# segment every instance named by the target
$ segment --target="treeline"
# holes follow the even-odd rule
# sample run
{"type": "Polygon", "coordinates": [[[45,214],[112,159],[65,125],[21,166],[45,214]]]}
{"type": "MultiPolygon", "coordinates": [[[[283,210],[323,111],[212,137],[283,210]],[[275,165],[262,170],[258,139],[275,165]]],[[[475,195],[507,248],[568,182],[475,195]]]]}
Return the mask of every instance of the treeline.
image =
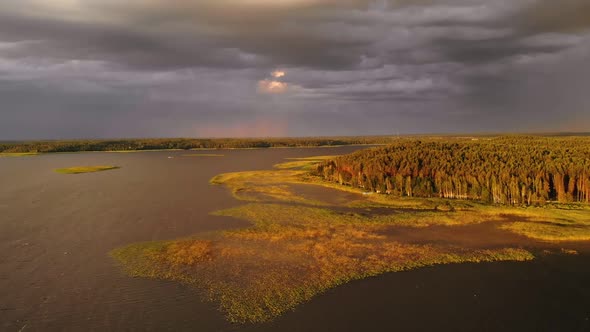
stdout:
{"type": "Polygon", "coordinates": [[[134,139],[112,140],[87,140],[53,141],[11,142],[0,143],[0,152],[11,153],[37,152],[41,153],[60,152],[103,151],[159,150],[164,149],[180,149],[184,150],[197,149],[256,148],[287,147],[308,147],[327,146],[373,144],[387,144],[392,142],[397,138],[385,136],[378,136],[374,137],[352,137],[308,138],[280,138],[258,139],[186,139],[182,138],[176,139],[134,139]]]}
{"type": "Polygon", "coordinates": [[[403,196],[480,200],[495,203],[521,205],[539,205],[550,201],[565,202],[590,202],[590,137],[527,137],[517,136],[480,139],[449,140],[445,139],[403,139],[390,146],[364,150],[328,161],[318,166],[318,174],[327,180],[362,188],[368,191],[403,196]]]}

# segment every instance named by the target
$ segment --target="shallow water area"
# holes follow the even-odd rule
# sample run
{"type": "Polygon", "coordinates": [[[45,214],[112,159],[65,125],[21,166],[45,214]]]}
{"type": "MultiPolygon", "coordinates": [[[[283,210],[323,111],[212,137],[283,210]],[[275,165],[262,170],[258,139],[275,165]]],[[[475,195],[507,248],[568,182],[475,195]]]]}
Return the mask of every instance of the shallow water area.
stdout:
{"type": "MultiPolygon", "coordinates": [[[[576,245],[579,255],[545,254],[540,252],[537,261],[522,263],[493,263],[438,266],[361,280],[333,289],[271,323],[251,325],[234,325],[227,322],[214,304],[202,301],[197,292],[185,286],[170,282],[127,277],[107,253],[112,249],[136,242],[174,239],[199,233],[248,226],[247,222],[228,217],[210,216],[209,212],[241,205],[225,187],[209,185],[211,177],[224,172],[266,169],[289,158],[348,153],[362,147],[247,150],[222,151],[224,158],[183,158],[184,151],[167,151],[136,153],[86,153],[41,155],[34,158],[4,158],[0,160],[0,314],[0,330],[14,331],[146,330],[195,331],[343,331],[374,330],[507,331],[587,331],[590,327],[589,251],[576,245]],[[81,165],[102,165],[116,165],[122,168],[112,172],[74,175],[56,174],[53,169],[81,165]]],[[[420,230],[400,228],[398,236],[409,242],[421,242],[426,235],[441,242],[463,240],[465,246],[482,240],[473,234],[485,234],[487,223],[459,230],[440,227],[420,230]]],[[[310,198],[337,204],[360,195],[303,185],[293,187],[310,198]]],[[[509,232],[489,233],[499,247],[517,240],[509,232]]],[[[574,244],[550,245],[555,253],[574,244]]]]}
{"type": "Polygon", "coordinates": [[[210,303],[204,302],[185,286],[163,281],[128,278],[108,254],[112,249],[135,242],[173,239],[198,233],[246,226],[246,222],[230,218],[209,216],[210,211],[240,205],[225,188],[209,185],[210,178],[222,172],[267,169],[289,157],[304,157],[329,153],[340,154],[354,151],[361,147],[340,147],[315,149],[226,150],[223,158],[183,158],[184,151],[166,151],[131,153],[82,153],[48,154],[31,157],[1,158],[0,163],[0,293],[0,330],[17,331],[24,327],[26,331],[71,330],[189,330],[198,325],[203,330],[216,330],[232,328],[210,303]],[[54,169],[83,165],[99,165],[104,164],[122,167],[116,171],[73,175],[55,173],[54,169]]]}

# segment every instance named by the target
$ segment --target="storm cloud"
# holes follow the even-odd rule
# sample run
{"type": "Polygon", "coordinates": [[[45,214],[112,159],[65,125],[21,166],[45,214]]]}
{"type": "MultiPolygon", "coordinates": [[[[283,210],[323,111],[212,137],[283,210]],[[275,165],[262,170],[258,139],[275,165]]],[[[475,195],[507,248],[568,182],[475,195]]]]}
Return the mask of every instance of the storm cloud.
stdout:
{"type": "Polygon", "coordinates": [[[0,9],[0,139],[70,138],[91,137],[348,135],[439,132],[518,131],[590,131],[590,96],[583,90],[590,85],[590,3],[585,0],[495,0],[392,1],[346,0],[196,0],[177,2],[158,0],[3,0],[0,9]]]}

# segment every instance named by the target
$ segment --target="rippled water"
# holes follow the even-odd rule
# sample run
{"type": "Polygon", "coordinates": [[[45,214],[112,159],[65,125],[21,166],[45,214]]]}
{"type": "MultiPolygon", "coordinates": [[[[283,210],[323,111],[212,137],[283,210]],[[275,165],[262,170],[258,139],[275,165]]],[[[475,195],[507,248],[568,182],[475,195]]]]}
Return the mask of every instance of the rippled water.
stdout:
{"type": "Polygon", "coordinates": [[[285,158],[348,153],[359,147],[337,148],[242,150],[221,151],[226,157],[181,157],[185,152],[103,153],[57,154],[18,158],[0,158],[0,331],[103,331],[107,330],[172,331],[344,331],[374,330],[495,331],[586,331],[590,329],[590,266],[587,254],[575,256],[551,256],[529,263],[470,264],[436,267],[357,281],[333,290],[272,323],[250,326],[228,324],[212,304],[201,301],[196,292],[184,286],[164,281],[128,278],[107,254],[111,249],[134,242],[179,238],[200,232],[244,226],[243,222],[229,218],[209,216],[209,212],[239,204],[223,187],[209,186],[208,179],[222,172],[267,169],[285,158]],[[120,170],[78,175],[54,174],[53,168],[101,164],[122,166],[120,170]]]}

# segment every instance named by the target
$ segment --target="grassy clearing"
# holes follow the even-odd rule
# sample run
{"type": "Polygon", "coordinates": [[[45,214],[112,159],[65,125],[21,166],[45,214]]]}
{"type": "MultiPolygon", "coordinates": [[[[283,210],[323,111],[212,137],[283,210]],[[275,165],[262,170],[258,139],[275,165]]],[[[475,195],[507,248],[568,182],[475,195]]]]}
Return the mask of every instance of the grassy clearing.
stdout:
{"type": "Polygon", "coordinates": [[[536,240],[547,241],[590,241],[590,207],[579,204],[575,207],[562,208],[558,205],[542,207],[526,207],[496,206],[464,201],[446,201],[435,199],[413,199],[402,199],[379,195],[380,204],[376,204],[372,197],[366,201],[355,201],[348,205],[359,207],[381,207],[385,206],[400,209],[409,209],[408,211],[434,208],[435,211],[420,214],[421,218],[413,217],[411,212],[407,219],[403,213],[398,218],[408,226],[418,227],[434,225],[459,225],[498,221],[508,221],[498,226],[502,229],[516,233],[536,240]]]}
{"type": "Polygon", "coordinates": [[[290,189],[288,184],[300,183],[299,178],[307,172],[300,170],[283,170],[281,171],[256,171],[227,173],[221,174],[211,179],[209,183],[217,185],[224,185],[230,188],[234,197],[239,200],[253,202],[276,201],[315,205],[327,205],[322,202],[308,199],[297,195],[290,189]]]}
{"type": "Polygon", "coordinates": [[[314,167],[313,163],[311,163],[308,161],[299,160],[301,161],[293,161],[281,163],[274,165],[274,168],[281,169],[301,169],[310,170],[314,167]]]}
{"type": "Polygon", "coordinates": [[[32,156],[36,156],[40,154],[35,152],[17,153],[6,153],[2,152],[4,153],[0,153],[0,157],[15,157],[32,156]]]}
{"type": "Polygon", "coordinates": [[[540,207],[525,207],[493,206],[477,204],[476,208],[479,214],[505,218],[512,221],[502,224],[500,228],[537,240],[553,242],[566,241],[586,241],[590,240],[590,206],[583,204],[557,204],[540,207]]]}
{"type": "Polygon", "coordinates": [[[336,213],[328,209],[293,206],[281,204],[252,204],[215,213],[216,215],[231,216],[251,221],[254,225],[249,228],[222,232],[213,237],[185,239],[176,241],[133,245],[114,251],[112,255],[122,262],[129,273],[135,276],[152,277],[181,281],[199,287],[209,298],[217,303],[231,322],[260,322],[269,320],[286,312],[329,289],[350,281],[389,272],[406,270],[437,264],[496,261],[524,261],[533,259],[533,255],[523,249],[507,248],[491,250],[465,249],[451,246],[419,245],[404,244],[384,231],[396,225],[374,220],[369,221],[357,216],[336,213]]]}
{"type": "Polygon", "coordinates": [[[293,169],[310,170],[314,169],[316,165],[326,160],[331,159],[338,156],[318,156],[316,157],[294,158],[285,158],[288,160],[292,160],[292,161],[281,163],[274,165],[274,168],[281,169],[293,169]]]}
{"type": "Polygon", "coordinates": [[[115,166],[76,166],[78,167],[75,167],[56,169],[55,172],[63,174],[76,174],[89,173],[105,171],[110,170],[118,169],[121,167],[115,166]]]}
{"type": "Polygon", "coordinates": [[[320,156],[304,157],[288,158],[284,158],[287,160],[291,160],[310,161],[321,161],[330,160],[339,156],[340,155],[323,155],[325,156],[320,156]]]}
{"type": "Polygon", "coordinates": [[[184,154],[181,156],[186,157],[224,157],[224,155],[222,154],[184,154]]]}
{"type": "MultiPolygon", "coordinates": [[[[410,212],[414,210],[433,210],[431,214],[421,214],[424,218],[417,218],[403,214],[396,216],[408,226],[420,227],[434,225],[458,225],[484,222],[488,221],[517,220],[502,225],[501,228],[536,240],[556,242],[561,241],[585,241],[590,240],[590,206],[582,203],[561,204],[557,203],[545,205],[541,207],[529,206],[512,206],[484,204],[476,201],[458,200],[452,200],[437,198],[426,198],[398,197],[390,195],[365,193],[360,200],[350,201],[346,206],[356,208],[387,208],[408,210],[410,212]]],[[[299,176],[299,183],[303,182],[352,193],[363,193],[362,189],[331,183],[307,174],[299,176]]]]}
{"type": "Polygon", "coordinates": [[[577,222],[568,224],[569,223],[557,222],[516,222],[505,225],[502,225],[501,228],[535,239],[539,240],[555,242],[564,241],[590,241],[590,222],[582,223],[577,222]]]}
{"type": "MultiPolygon", "coordinates": [[[[309,201],[290,190],[288,184],[307,184],[316,185],[341,191],[360,194],[358,199],[347,202],[346,207],[371,210],[375,209],[390,208],[399,212],[393,216],[399,226],[424,227],[435,225],[445,225],[452,226],[494,221],[518,220],[501,225],[503,229],[538,240],[547,241],[581,241],[590,240],[590,206],[583,204],[551,204],[541,207],[520,207],[484,204],[476,201],[454,200],[435,198],[396,197],[391,195],[373,194],[362,195],[364,190],[325,181],[310,175],[308,171],[301,169],[283,169],[272,171],[241,172],[222,174],[212,179],[211,183],[227,185],[231,189],[237,199],[253,202],[271,200],[312,204],[317,206],[328,205],[320,201],[309,201]]],[[[313,163],[314,158],[307,158],[306,163],[313,163]]]]}
{"type": "Polygon", "coordinates": [[[275,183],[298,183],[301,176],[307,173],[303,171],[269,171],[266,170],[262,171],[250,171],[242,172],[224,173],[211,178],[210,183],[216,185],[225,185],[231,188],[248,184],[275,183]]]}
{"type": "Polygon", "coordinates": [[[358,224],[364,227],[376,227],[383,231],[383,225],[423,228],[436,225],[443,226],[456,226],[474,224],[496,220],[500,220],[500,217],[496,218],[488,215],[478,215],[477,213],[461,211],[457,212],[415,211],[397,211],[391,214],[371,214],[370,210],[365,209],[366,213],[350,212],[340,212],[326,207],[298,206],[288,206],[281,204],[252,203],[213,213],[215,215],[228,216],[245,219],[250,221],[260,228],[267,224],[284,223],[295,223],[302,220],[307,228],[316,225],[323,227],[330,226],[320,224],[323,220],[330,224],[358,224]]]}

